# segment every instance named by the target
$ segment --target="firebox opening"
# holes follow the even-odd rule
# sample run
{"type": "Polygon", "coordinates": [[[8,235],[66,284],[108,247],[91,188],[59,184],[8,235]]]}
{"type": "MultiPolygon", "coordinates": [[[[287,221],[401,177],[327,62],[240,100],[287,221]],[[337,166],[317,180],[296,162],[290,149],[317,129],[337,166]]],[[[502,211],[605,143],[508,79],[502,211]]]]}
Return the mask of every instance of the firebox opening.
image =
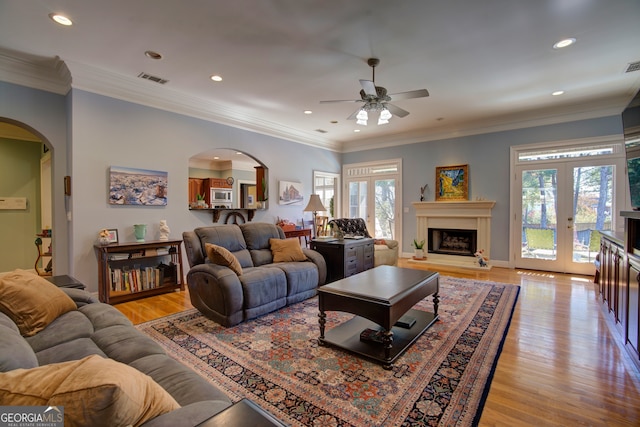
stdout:
{"type": "Polygon", "coordinates": [[[428,252],[433,253],[450,255],[473,256],[477,249],[477,230],[450,229],[428,228],[428,252]]]}

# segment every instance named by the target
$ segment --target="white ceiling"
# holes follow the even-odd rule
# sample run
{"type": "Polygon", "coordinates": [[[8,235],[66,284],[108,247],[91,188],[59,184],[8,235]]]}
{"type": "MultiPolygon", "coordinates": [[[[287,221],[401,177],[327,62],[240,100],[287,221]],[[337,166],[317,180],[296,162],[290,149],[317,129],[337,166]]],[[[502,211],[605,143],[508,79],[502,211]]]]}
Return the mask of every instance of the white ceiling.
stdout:
{"type": "Polygon", "coordinates": [[[0,80],[63,92],[68,78],[56,57],[68,67],[73,87],[171,110],[341,152],[602,116],[620,113],[640,87],[640,71],[626,73],[629,64],[640,60],[640,1],[636,0],[399,0],[230,0],[163,0],[36,0],[28,1],[0,0],[0,80]],[[394,117],[388,125],[378,126],[371,120],[366,128],[345,119],[360,105],[355,103],[319,104],[322,99],[359,99],[359,79],[372,79],[366,59],[377,56],[382,61],[376,69],[376,83],[393,93],[426,88],[431,97],[403,100],[394,103],[412,114],[404,118],[394,117]],[[48,18],[50,12],[64,13],[75,22],[72,27],[60,27],[48,18]],[[551,46],[564,37],[576,37],[577,44],[559,51],[551,46]],[[165,85],[136,78],[142,72],[169,80],[165,85]],[[164,55],[160,61],[147,58],[143,53],[149,49],[164,55]],[[219,84],[209,80],[213,73],[224,77],[219,84]],[[563,96],[550,96],[554,90],[565,90],[563,96]]]}

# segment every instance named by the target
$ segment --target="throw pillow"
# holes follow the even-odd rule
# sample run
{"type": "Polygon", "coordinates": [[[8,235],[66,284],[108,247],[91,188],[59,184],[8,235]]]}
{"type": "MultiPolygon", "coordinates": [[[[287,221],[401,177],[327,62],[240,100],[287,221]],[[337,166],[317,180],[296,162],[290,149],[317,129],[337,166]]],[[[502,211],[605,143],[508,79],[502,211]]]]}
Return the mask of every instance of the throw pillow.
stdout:
{"type": "Polygon", "coordinates": [[[181,407],[165,390],[150,377],[133,368],[119,362],[96,355],[92,355],[80,360],[51,364],[29,369],[17,369],[0,374],[0,400],[4,405],[27,406],[64,406],[64,417],[65,425],[76,426],[117,425],[139,425],[158,416],[181,407]]]}
{"type": "Polygon", "coordinates": [[[269,241],[274,263],[280,262],[297,261],[305,261],[307,259],[302,250],[298,239],[282,239],[270,238],[269,241]]]}
{"type": "Polygon", "coordinates": [[[17,269],[0,277],[0,310],[10,318],[18,327],[22,336],[31,336],[42,330],[54,320],[63,314],[77,309],[75,302],[59,288],[47,280],[31,272],[17,269]]]}
{"type": "Polygon", "coordinates": [[[242,268],[238,260],[230,251],[223,247],[209,243],[205,243],[205,249],[208,257],[211,262],[220,265],[228,267],[234,271],[238,275],[242,275],[242,268]]]}

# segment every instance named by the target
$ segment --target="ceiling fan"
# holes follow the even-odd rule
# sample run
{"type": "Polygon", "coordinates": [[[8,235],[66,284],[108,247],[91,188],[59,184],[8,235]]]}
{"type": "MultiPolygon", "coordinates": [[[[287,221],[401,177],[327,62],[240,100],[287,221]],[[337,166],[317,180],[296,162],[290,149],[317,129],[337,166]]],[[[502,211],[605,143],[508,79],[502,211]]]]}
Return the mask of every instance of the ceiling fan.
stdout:
{"type": "Polygon", "coordinates": [[[378,123],[379,125],[388,123],[388,120],[395,115],[401,118],[407,116],[409,112],[388,102],[406,99],[425,97],[429,96],[429,92],[425,89],[416,90],[391,94],[387,94],[387,89],[383,87],[375,85],[375,68],[381,61],[377,58],[368,58],[367,63],[372,69],[372,80],[359,79],[361,86],[360,95],[361,99],[353,100],[334,100],[320,101],[320,103],[353,102],[361,102],[365,104],[348,117],[349,120],[356,119],[358,124],[367,126],[368,112],[380,112],[378,123]]]}

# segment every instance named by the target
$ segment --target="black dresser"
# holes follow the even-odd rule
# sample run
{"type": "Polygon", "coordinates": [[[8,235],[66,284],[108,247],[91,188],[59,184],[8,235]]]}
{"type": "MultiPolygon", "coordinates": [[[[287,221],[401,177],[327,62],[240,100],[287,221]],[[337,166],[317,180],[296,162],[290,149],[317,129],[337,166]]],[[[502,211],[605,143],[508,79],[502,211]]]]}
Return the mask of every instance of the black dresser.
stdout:
{"type": "Polygon", "coordinates": [[[350,239],[326,241],[320,240],[312,240],[311,245],[311,249],[315,250],[324,256],[327,266],[327,283],[333,282],[369,269],[374,268],[374,239],[368,238],[350,239]]]}

